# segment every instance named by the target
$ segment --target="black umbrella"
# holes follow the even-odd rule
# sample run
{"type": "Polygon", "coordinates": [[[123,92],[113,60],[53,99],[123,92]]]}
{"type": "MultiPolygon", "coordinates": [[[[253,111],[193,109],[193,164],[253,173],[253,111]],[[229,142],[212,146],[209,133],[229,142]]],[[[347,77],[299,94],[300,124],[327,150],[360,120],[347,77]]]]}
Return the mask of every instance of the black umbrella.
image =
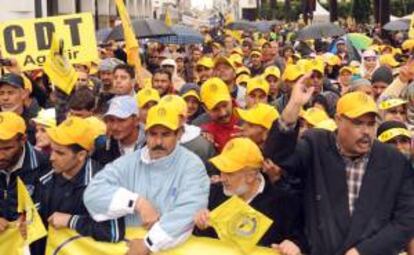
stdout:
{"type": "Polygon", "coordinates": [[[255,21],[253,24],[256,28],[258,31],[263,32],[269,32],[271,30],[272,26],[282,24],[282,22],[277,20],[266,20],[262,21],[255,21]]]}
{"type": "Polygon", "coordinates": [[[409,30],[410,23],[411,21],[407,19],[401,19],[397,20],[391,21],[384,25],[383,28],[384,30],[393,31],[404,31],[409,30]]]}
{"type": "MultiPolygon", "coordinates": [[[[164,22],[160,20],[147,19],[145,20],[134,20],[131,22],[136,36],[138,38],[151,38],[158,37],[175,35],[173,31],[167,26],[166,26],[164,22]]],[[[113,40],[120,41],[124,39],[122,24],[121,24],[113,28],[113,29],[106,39],[107,40],[113,40]]]]}
{"type": "Polygon", "coordinates": [[[105,42],[106,40],[106,39],[111,32],[113,30],[110,28],[105,28],[101,29],[100,28],[97,32],[96,30],[96,40],[99,42],[105,42]]]}
{"type": "Polygon", "coordinates": [[[256,29],[257,29],[255,25],[251,22],[246,20],[240,20],[238,21],[237,21],[230,23],[225,27],[228,29],[233,30],[237,30],[248,31],[246,32],[252,31],[256,29]]]}
{"type": "Polygon", "coordinates": [[[198,44],[203,43],[204,39],[203,35],[195,29],[191,27],[182,25],[172,25],[171,30],[177,35],[171,36],[163,37],[156,39],[158,41],[164,44],[180,44],[184,45],[189,44],[198,44]]]}
{"type": "Polygon", "coordinates": [[[347,32],[343,29],[337,25],[330,23],[320,23],[316,24],[313,24],[306,27],[298,31],[297,36],[298,40],[319,39],[328,37],[339,36],[343,35],[347,32]]]}

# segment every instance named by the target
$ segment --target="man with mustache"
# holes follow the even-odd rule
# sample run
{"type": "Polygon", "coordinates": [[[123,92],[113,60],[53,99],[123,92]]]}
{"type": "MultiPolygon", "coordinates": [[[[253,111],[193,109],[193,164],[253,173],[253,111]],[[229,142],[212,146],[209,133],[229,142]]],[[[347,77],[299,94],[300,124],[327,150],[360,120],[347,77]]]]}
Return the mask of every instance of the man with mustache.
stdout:
{"type": "Polygon", "coordinates": [[[183,242],[190,236],[193,228],[193,218],[197,211],[207,206],[210,182],[203,163],[200,158],[179,144],[181,134],[179,114],[176,110],[165,106],[158,105],[151,108],[148,112],[145,130],[146,134],[146,146],[132,153],[128,154],[109,164],[93,179],[84,194],[85,205],[95,220],[100,221],[119,218],[125,216],[126,226],[140,226],[149,230],[144,239],[135,239],[130,242],[128,254],[147,255],[151,252],[156,252],[174,247],[183,242]]]}
{"type": "Polygon", "coordinates": [[[0,235],[8,228],[11,222],[17,220],[19,216],[17,212],[17,189],[16,185],[18,176],[24,182],[30,194],[33,196],[35,188],[35,185],[38,181],[40,176],[48,172],[50,168],[47,157],[43,154],[35,149],[27,140],[26,135],[26,127],[24,119],[15,113],[11,112],[0,112],[0,235]]]}
{"type": "Polygon", "coordinates": [[[216,149],[220,151],[232,136],[240,130],[237,126],[238,119],[233,113],[233,102],[227,85],[219,78],[215,77],[206,81],[201,87],[200,94],[203,105],[210,120],[206,123],[201,125],[201,129],[214,141],[216,149]]]}
{"type": "Polygon", "coordinates": [[[409,239],[414,229],[414,191],[413,172],[408,160],[396,150],[375,140],[378,109],[373,99],[362,92],[350,92],[341,97],[337,103],[335,120],[338,127],[336,133],[319,129],[312,129],[305,133],[302,139],[297,141],[299,112],[312,96],[315,88],[307,85],[310,74],[303,76],[295,85],[289,101],[280,118],[273,124],[265,146],[265,155],[288,172],[301,178],[305,184],[304,196],[305,228],[310,245],[310,254],[354,255],[363,254],[398,254],[409,239]]]}

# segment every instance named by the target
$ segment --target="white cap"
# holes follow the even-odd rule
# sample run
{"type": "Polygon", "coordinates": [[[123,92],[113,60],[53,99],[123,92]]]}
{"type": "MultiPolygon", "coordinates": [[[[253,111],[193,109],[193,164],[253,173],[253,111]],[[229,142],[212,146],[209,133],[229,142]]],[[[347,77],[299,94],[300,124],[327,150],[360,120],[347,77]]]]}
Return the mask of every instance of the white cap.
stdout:
{"type": "Polygon", "coordinates": [[[133,115],[138,115],[138,107],[135,99],[131,96],[115,96],[110,102],[109,108],[105,115],[105,117],[110,116],[114,116],[118,118],[125,119],[133,115]]]}

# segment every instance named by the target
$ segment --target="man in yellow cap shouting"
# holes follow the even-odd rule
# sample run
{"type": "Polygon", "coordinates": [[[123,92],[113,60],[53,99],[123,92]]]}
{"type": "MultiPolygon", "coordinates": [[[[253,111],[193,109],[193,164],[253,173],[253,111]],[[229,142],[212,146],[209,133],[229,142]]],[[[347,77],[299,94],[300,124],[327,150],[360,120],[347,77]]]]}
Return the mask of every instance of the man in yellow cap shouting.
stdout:
{"type": "MultiPolygon", "coordinates": [[[[96,223],[90,216],[83,202],[83,195],[84,191],[96,173],[101,170],[101,166],[97,162],[92,160],[89,156],[94,146],[94,141],[96,137],[96,133],[93,127],[88,120],[77,117],[70,117],[56,127],[47,129],[47,133],[52,141],[52,149],[50,160],[53,170],[44,175],[39,178],[39,184],[36,188],[36,197],[39,203],[39,212],[45,225],[59,229],[62,228],[70,228],[76,231],[83,236],[90,236],[97,240],[112,242],[117,242],[123,239],[125,230],[125,225],[123,219],[96,223]]],[[[44,254],[45,250],[46,238],[38,241],[34,246],[36,250],[36,254],[44,254]]]]}
{"type": "Polygon", "coordinates": [[[305,186],[304,196],[305,228],[311,248],[310,254],[343,254],[347,255],[370,254],[397,254],[410,238],[414,230],[414,190],[413,173],[409,161],[396,150],[375,140],[378,111],[375,101],[363,92],[350,92],[341,97],[337,103],[335,120],[338,128],[335,133],[320,129],[309,130],[298,142],[298,121],[300,110],[311,98],[314,88],[307,85],[308,73],[295,84],[288,104],[280,117],[273,125],[265,145],[265,155],[289,173],[301,177],[305,186]]]}
{"type": "Polygon", "coordinates": [[[198,212],[194,219],[197,227],[195,231],[196,235],[215,237],[217,238],[215,231],[210,228],[209,219],[210,210],[213,210],[231,196],[238,196],[256,210],[264,214],[274,221],[269,229],[260,240],[258,245],[268,246],[277,242],[278,251],[285,255],[293,255],[300,254],[300,249],[304,244],[304,238],[298,221],[300,209],[300,205],[299,201],[282,191],[275,188],[260,172],[264,160],[261,152],[258,146],[248,138],[234,138],[227,143],[220,155],[215,157],[210,160],[220,171],[221,183],[215,184],[211,186],[208,208],[203,209],[198,212]]]}
{"type": "Polygon", "coordinates": [[[18,176],[24,182],[31,196],[34,196],[35,185],[38,181],[38,177],[44,173],[48,172],[50,169],[46,156],[38,151],[36,151],[30,143],[26,141],[26,127],[24,119],[15,113],[11,112],[0,112],[0,199],[0,234],[8,228],[9,222],[17,220],[18,216],[17,209],[17,189],[16,184],[18,176]]]}
{"type": "Polygon", "coordinates": [[[203,163],[198,156],[179,145],[181,133],[179,115],[176,110],[158,104],[149,110],[145,127],[147,142],[146,146],[139,150],[124,156],[110,164],[106,165],[105,169],[93,179],[86,191],[84,198],[86,206],[96,220],[101,221],[109,219],[115,219],[125,216],[126,226],[141,226],[146,228],[148,232],[144,239],[136,239],[131,241],[129,254],[147,254],[171,248],[185,241],[192,232],[193,218],[197,211],[207,206],[209,190],[209,180],[203,163]]]}

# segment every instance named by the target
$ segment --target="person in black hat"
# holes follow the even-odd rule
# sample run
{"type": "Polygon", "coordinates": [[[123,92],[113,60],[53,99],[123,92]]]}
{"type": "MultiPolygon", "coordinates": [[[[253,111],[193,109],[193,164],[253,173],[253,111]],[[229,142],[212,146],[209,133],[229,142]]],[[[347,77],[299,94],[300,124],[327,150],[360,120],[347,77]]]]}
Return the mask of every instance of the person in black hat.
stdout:
{"type": "Polygon", "coordinates": [[[385,89],[393,82],[393,77],[392,70],[389,68],[385,66],[381,66],[376,70],[375,70],[371,78],[372,85],[374,94],[374,99],[377,100],[385,89]]]}
{"type": "Polygon", "coordinates": [[[22,76],[14,73],[7,73],[1,77],[0,82],[0,111],[10,111],[15,113],[23,117],[25,121],[28,128],[27,129],[28,140],[33,144],[35,144],[35,127],[29,123],[30,119],[36,117],[38,112],[36,111],[31,111],[25,107],[25,101],[29,96],[29,91],[25,89],[25,85],[24,80],[22,76]]]}
{"type": "Polygon", "coordinates": [[[378,128],[377,133],[377,137],[379,141],[384,143],[393,145],[396,148],[408,158],[412,158],[412,154],[411,152],[412,148],[411,143],[411,134],[404,123],[397,121],[386,121],[381,124],[378,128]]]}

